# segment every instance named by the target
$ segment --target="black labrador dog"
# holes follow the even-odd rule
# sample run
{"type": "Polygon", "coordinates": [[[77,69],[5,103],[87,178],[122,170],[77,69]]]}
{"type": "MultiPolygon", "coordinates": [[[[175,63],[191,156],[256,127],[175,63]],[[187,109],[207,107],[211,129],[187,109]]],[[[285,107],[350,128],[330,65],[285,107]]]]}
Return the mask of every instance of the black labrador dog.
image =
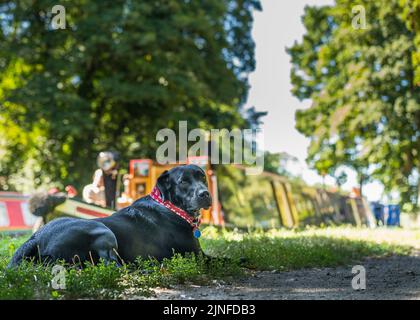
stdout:
{"type": "Polygon", "coordinates": [[[107,263],[113,261],[117,263],[124,262],[133,262],[139,257],[146,258],[153,257],[159,260],[172,257],[174,253],[190,253],[198,254],[202,253],[198,239],[194,235],[194,228],[199,217],[200,209],[210,207],[212,202],[207,183],[205,172],[199,167],[195,165],[186,165],[173,168],[163,173],[158,179],[153,193],[135,201],[132,205],[121,210],[106,218],[87,220],[72,218],[59,218],[48,223],[38,231],[17,250],[9,264],[9,268],[19,265],[23,259],[33,259],[44,262],[51,262],[57,260],[63,260],[70,263],[77,257],[82,261],[90,261],[97,262],[101,257],[107,263]]]}

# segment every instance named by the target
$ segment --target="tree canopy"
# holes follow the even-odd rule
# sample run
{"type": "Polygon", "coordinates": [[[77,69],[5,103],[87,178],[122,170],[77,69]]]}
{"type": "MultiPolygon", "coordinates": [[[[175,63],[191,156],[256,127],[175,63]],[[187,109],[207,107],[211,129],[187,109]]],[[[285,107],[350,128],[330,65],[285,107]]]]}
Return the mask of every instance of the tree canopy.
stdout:
{"type": "Polygon", "coordinates": [[[293,94],[301,100],[312,99],[312,107],[296,112],[297,129],[311,140],[307,161],[322,174],[333,174],[341,166],[347,166],[356,170],[361,185],[369,179],[378,179],[383,183],[387,191],[398,189],[406,210],[413,210],[417,202],[420,180],[419,176],[420,162],[420,87],[416,86],[415,70],[416,34],[409,27],[405,8],[399,0],[375,1],[361,1],[337,0],[333,6],[313,7],[306,7],[302,20],[306,30],[303,39],[288,49],[292,63],[291,79],[293,84],[293,94]],[[358,4],[362,5],[366,14],[366,28],[353,27],[355,15],[351,10],[358,4]]]}
{"type": "Polygon", "coordinates": [[[51,8],[58,3],[52,0],[3,1],[0,7],[0,175],[0,189],[20,188],[19,176],[25,176],[36,182],[34,187],[51,183],[80,185],[90,180],[97,152],[106,149],[118,150],[125,160],[132,157],[153,157],[157,146],[156,133],[161,128],[177,128],[179,120],[187,120],[190,128],[229,128],[247,126],[246,111],[241,108],[248,91],[248,74],[255,68],[254,43],[251,37],[252,10],[261,10],[259,0],[212,0],[206,1],[150,0],[144,1],[116,0],[110,1],[64,0],[59,3],[66,8],[66,29],[55,30],[51,25],[52,17],[51,8]]]}
{"type": "Polygon", "coordinates": [[[407,27],[415,33],[415,44],[416,48],[412,55],[413,64],[415,69],[415,82],[417,86],[420,86],[420,0],[401,0],[401,4],[403,8],[403,17],[406,21],[407,27]]]}

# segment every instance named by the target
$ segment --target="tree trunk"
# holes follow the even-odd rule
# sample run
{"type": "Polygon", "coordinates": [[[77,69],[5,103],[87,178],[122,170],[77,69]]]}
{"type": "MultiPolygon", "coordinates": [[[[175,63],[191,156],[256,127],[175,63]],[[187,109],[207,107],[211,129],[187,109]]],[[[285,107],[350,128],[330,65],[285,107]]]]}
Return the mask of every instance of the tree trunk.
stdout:
{"type": "Polygon", "coordinates": [[[359,177],[359,188],[360,196],[363,197],[363,192],[364,178],[362,173],[359,177]]]}
{"type": "MultiPolygon", "coordinates": [[[[418,179],[417,191],[417,195],[416,212],[418,214],[420,214],[420,175],[418,179]]],[[[419,176],[420,174],[420,167],[418,170],[419,176]]]]}

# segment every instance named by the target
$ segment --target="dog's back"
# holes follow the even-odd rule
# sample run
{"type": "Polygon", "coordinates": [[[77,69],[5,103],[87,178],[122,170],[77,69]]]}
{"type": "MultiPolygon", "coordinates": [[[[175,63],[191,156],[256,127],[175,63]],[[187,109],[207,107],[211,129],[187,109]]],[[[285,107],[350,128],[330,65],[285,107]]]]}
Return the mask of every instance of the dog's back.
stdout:
{"type": "Polygon", "coordinates": [[[101,257],[107,262],[114,261],[119,264],[116,253],[118,248],[118,244],[113,232],[102,223],[94,220],[86,220],[71,218],[61,218],[52,221],[38,231],[17,250],[9,264],[8,267],[14,267],[20,264],[24,260],[34,259],[41,262],[47,262],[61,260],[67,262],[87,261],[97,262],[101,257]]]}

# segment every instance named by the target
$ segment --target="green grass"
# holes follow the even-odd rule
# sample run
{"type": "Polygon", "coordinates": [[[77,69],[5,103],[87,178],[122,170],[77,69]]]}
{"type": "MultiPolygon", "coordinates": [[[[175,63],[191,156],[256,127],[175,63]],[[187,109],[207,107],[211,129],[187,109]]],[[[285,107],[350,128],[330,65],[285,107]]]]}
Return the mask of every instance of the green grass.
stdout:
{"type": "Polygon", "coordinates": [[[207,265],[201,257],[183,257],[178,255],[161,263],[151,260],[138,260],[137,265],[126,265],[119,268],[113,265],[106,266],[102,263],[95,266],[88,264],[83,268],[66,265],[66,290],[55,290],[51,287],[52,267],[26,263],[13,270],[4,269],[10,258],[19,245],[27,239],[28,235],[17,237],[0,234],[0,299],[120,299],[151,295],[153,287],[168,287],[175,284],[184,283],[205,284],[215,279],[229,279],[246,274],[250,269],[263,270],[287,270],[300,268],[323,267],[347,264],[371,256],[381,257],[393,254],[409,255],[415,246],[420,245],[420,230],[386,229],[358,229],[349,227],[329,228],[311,228],[297,231],[273,230],[266,232],[258,231],[246,232],[219,230],[208,226],[203,232],[201,243],[206,253],[213,256],[228,257],[229,261],[217,260],[207,265]],[[245,257],[246,269],[240,266],[239,261],[245,257]]]}
{"type": "Polygon", "coordinates": [[[267,232],[257,231],[249,233],[227,232],[221,232],[208,228],[203,235],[206,239],[203,244],[205,251],[211,255],[222,255],[234,258],[244,257],[248,258],[247,267],[261,270],[285,270],[315,267],[325,267],[343,265],[370,256],[382,257],[392,254],[409,254],[415,245],[419,243],[420,232],[415,231],[407,232],[402,230],[366,229],[360,229],[345,227],[334,228],[310,228],[295,231],[273,230],[267,232]]]}

